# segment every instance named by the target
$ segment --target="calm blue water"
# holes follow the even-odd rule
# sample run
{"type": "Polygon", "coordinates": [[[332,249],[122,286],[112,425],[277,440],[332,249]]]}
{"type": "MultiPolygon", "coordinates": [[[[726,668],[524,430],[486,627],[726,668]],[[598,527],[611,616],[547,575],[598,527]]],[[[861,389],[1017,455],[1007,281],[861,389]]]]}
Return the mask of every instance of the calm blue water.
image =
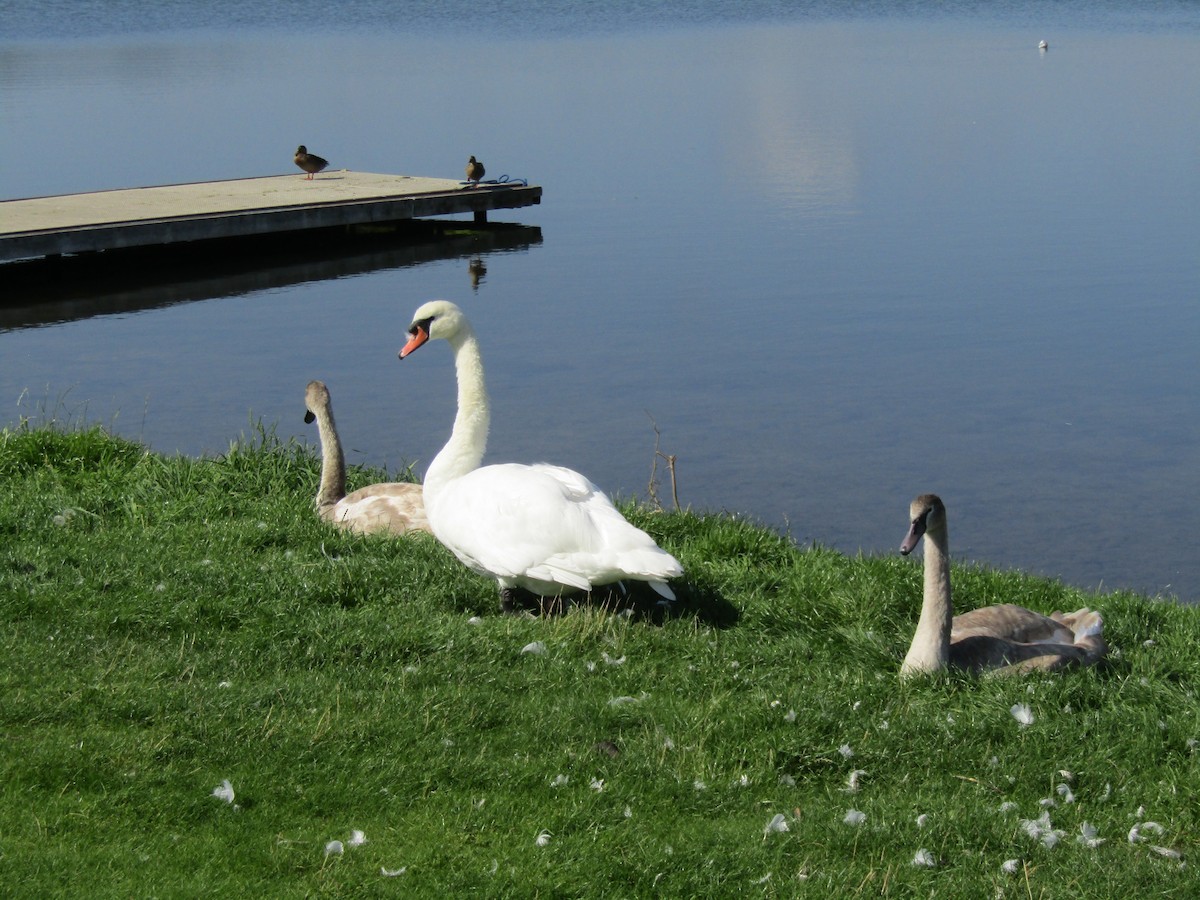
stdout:
{"type": "Polygon", "coordinates": [[[302,142],[340,168],[459,178],[467,155],[545,187],[543,206],[492,216],[539,227],[540,238],[480,255],[488,274],[473,290],[466,256],[324,269],[323,274],[159,288],[109,316],[27,306],[0,319],[0,425],[46,414],[101,421],[164,452],[219,453],[256,419],[313,442],[302,420],[305,382],[327,380],[352,462],[424,466],[448,435],[455,400],[450,352],[439,344],[401,363],[395,358],[413,309],[435,295],[467,307],[482,337],[494,410],[490,459],[556,462],[578,468],[613,493],[645,495],[658,426],[663,452],[677,455],[680,500],[697,508],[734,510],[846,552],[894,553],[913,494],[937,490],[950,507],[955,555],[1095,586],[1200,598],[1200,33],[1198,3],[939,4],[505,3],[191,4],[0,2],[0,198],[290,172],[293,147],[302,142]]]}

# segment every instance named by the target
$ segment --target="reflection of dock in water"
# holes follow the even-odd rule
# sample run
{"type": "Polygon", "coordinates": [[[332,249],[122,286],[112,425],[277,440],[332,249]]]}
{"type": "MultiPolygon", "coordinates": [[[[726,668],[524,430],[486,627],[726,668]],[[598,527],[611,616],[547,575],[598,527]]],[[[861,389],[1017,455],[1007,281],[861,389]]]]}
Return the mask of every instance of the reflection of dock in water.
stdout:
{"type": "Polygon", "coordinates": [[[191,301],[212,299],[442,260],[465,259],[463,278],[474,284],[479,276],[480,257],[489,253],[522,251],[542,243],[541,229],[534,226],[442,220],[414,220],[347,231],[338,229],[262,237],[249,244],[239,239],[237,252],[231,252],[225,241],[90,254],[51,260],[37,260],[0,266],[0,330],[10,330],[110,314],[142,311],[191,301]]]}

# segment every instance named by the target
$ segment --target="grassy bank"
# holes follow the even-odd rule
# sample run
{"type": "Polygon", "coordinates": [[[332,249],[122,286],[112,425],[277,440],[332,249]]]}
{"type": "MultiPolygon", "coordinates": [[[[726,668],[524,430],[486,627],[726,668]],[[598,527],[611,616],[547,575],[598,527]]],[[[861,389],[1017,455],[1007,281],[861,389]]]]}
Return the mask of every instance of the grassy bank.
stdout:
{"type": "MultiPolygon", "coordinates": [[[[1103,611],[1114,658],[1106,668],[1012,681],[946,676],[900,684],[895,675],[919,610],[920,562],[799,548],[774,532],[731,517],[626,510],[685,565],[680,614],[661,624],[587,609],[548,619],[499,615],[495,585],[468,572],[432,539],[354,538],[318,521],[311,508],[319,466],[309,450],[259,437],[216,459],[164,458],[98,430],[39,427],[0,432],[0,869],[2,892],[12,896],[1006,896],[1194,896],[1196,892],[1200,631],[1197,610],[1123,594],[1092,596],[1056,583],[971,567],[954,571],[960,609],[1009,599],[1043,611],[1091,604],[1103,611]],[[1021,726],[1011,709],[1025,705],[1034,721],[1021,726]]],[[[353,471],[350,488],[379,479],[380,472],[353,471]]]]}

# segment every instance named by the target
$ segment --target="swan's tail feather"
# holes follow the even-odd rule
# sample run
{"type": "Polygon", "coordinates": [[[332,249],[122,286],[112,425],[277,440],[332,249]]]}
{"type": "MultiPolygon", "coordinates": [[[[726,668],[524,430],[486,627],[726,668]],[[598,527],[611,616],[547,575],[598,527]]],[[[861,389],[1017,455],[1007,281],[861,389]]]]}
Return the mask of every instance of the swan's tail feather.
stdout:
{"type": "Polygon", "coordinates": [[[593,582],[573,569],[565,566],[555,565],[551,560],[540,565],[530,568],[524,573],[525,577],[556,584],[583,591],[591,591],[593,587],[593,582]]]}
{"type": "Polygon", "coordinates": [[[627,572],[633,577],[642,580],[656,580],[665,581],[671,578],[681,577],[684,573],[681,564],[670,554],[657,547],[627,551],[621,554],[617,562],[618,567],[627,572]]]}
{"type": "MultiPolygon", "coordinates": [[[[613,555],[589,553],[573,553],[557,554],[526,570],[523,574],[528,577],[554,582],[589,591],[593,584],[606,584],[626,579],[662,584],[672,578],[680,577],[683,573],[682,567],[674,557],[658,548],[646,550],[637,549],[613,555]]],[[[660,594],[662,589],[655,587],[660,594]]]]}
{"type": "Polygon", "coordinates": [[[655,581],[651,580],[646,583],[661,596],[670,601],[676,601],[676,595],[665,581],[655,581]]]}
{"type": "Polygon", "coordinates": [[[1100,614],[1092,612],[1086,621],[1079,622],[1074,629],[1077,644],[1082,638],[1100,636],[1103,630],[1103,620],[1100,614]]]}
{"type": "Polygon", "coordinates": [[[1065,626],[1072,630],[1074,637],[1073,643],[1080,655],[1074,660],[1077,664],[1087,666],[1093,665],[1106,657],[1108,648],[1102,634],[1104,621],[1101,614],[1085,606],[1071,613],[1057,615],[1057,619],[1065,626]]]}
{"type": "Polygon", "coordinates": [[[1083,638],[1101,635],[1103,628],[1103,619],[1100,613],[1085,607],[1068,614],[1056,613],[1051,617],[1060,622],[1066,627],[1071,629],[1074,635],[1076,643],[1080,643],[1083,638]]]}

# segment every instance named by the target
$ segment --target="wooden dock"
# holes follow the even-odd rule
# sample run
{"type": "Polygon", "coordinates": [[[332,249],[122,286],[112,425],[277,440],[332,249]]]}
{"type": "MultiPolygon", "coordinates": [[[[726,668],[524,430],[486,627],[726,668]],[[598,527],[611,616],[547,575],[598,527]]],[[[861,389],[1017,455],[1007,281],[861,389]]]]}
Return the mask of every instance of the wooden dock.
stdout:
{"type": "Polygon", "coordinates": [[[522,181],[485,182],[473,187],[456,180],[343,171],[324,171],[310,181],[300,174],[103,191],[99,192],[0,201],[0,263],[102,251],[376,224],[419,218],[471,213],[477,222],[485,222],[488,211],[540,204],[542,188],[522,181]]]}

